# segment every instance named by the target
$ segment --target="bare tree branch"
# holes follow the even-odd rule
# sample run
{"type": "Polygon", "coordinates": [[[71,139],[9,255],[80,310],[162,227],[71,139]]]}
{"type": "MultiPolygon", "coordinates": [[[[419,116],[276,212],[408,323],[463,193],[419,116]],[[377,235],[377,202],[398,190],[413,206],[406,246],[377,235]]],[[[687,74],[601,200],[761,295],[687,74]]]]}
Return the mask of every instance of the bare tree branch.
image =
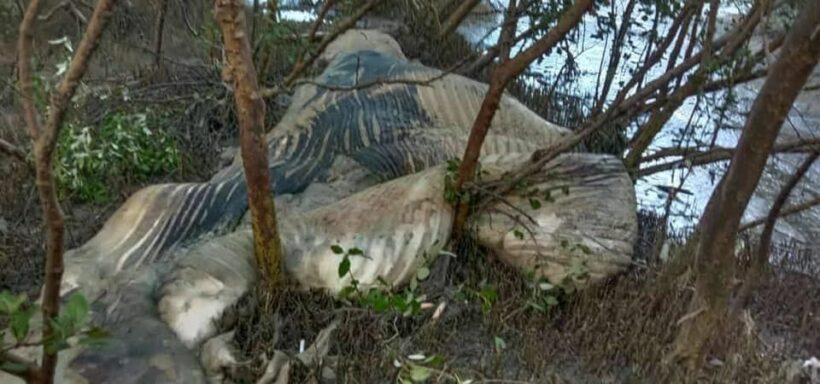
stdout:
{"type": "Polygon", "coordinates": [[[447,36],[453,32],[469,14],[471,10],[477,6],[482,1],[478,0],[463,0],[457,9],[456,8],[442,25],[439,35],[441,37],[447,36]]]}
{"type": "Polygon", "coordinates": [[[46,21],[50,19],[61,9],[65,9],[76,19],[84,24],[88,23],[87,19],[83,13],[78,9],[72,0],[64,0],[57,4],[44,15],[39,16],[38,20],[42,21],[46,21]]]}
{"type": "Polygon", "coordinates": [[[293,85],[296,86],[304,84],[309,84],[332,91],[356,91],[370,88],[375,86],[388,85],[405,84],[409,85],[428,86],[432,83],[439,80],[452,73],[452,69],[447,71],[443,71],[439,74],[426,79],[411,79],[407,78],[391,79],[378,79],[349,86],[338,86],[321,83],[311,79],[301,79],[296,81],[293,85]]]}
{"type": "MultiPolygon", "coordinates": [[[[548,162],[577,146],[587,137],[606,125],[632,115],[641,110],[649,98],[672,81],[683,75],[700,63],[705,53],[701,51],[684,60],[681,64],[648,83],[627,98],[630,87],[629,83],[619,92],[610,108],[596,117],[591,118],[586,124],[571,135],[549,148],[545,148],[537,151],[533,154],[530,163],[520,169],[510,172],[496,182],[490,183],[497,193],[503,194],[510,191],[516,183],[525,178],[536,173],[548,162]]],[[[729,32],[716,39],[712,45],[712,50],[719,50],[723,49],[727,52],[735,52],[749,36],[755,25],[760,21],[767,6],[768,0],[759,0],[753,7],[748,17],[729,32]]],[[[633,77],[630,83],[637,83],[637,78],[641,76],[641,71],[648,71],[653,65],[650,60],[633,77]]],[[[667,37],[669,45],[675,37],[667,37]]],[[[658,55],[658,60],[664,55],[662,50],[658,55]]],[[[677,18],[675,23],[682,22],[682,18],[677,18]]]]}
{"type": "MultiPolygon", "coordinates": [[[[781,218],[793,215],[820,205],[820,195],[799,204],[789,205],[781,209],[777,217],[781,218]]],[[[740,226],[738,232],[743,232],[760,225],[764,224],[767,220],[769,216],[756,219],[740,226]]]]}
{"type": "Polygon", "coordinates": [[[21,369],[11,370],[7,370],[3,371],[25,380],[28,383],[43,382],[42,372],[36,363],[32,362],[10,353],[4,352],[0,352],[0,362],[8,362],[17,365],[21,369]]]}
{"type": "Polygon", "coordinates": [[[33,39],[33,32],[32,27],[40,6],[40,0],[32,0],[27,8],[20,26],[18,44],[18,68],[20,83],[21,104],[23,109],[23,114],[30,137],[35,140],[39,137],[41,129],[39,117],[33,99],[34,92],[33,87],[32,74],[30,62],[33,39]]]}
{"type": "MultiPolygon", "coordinates": [[[[691,148],[668,148],[660,150],[644,158],[645,162],[655,161],[666,157],[677,156],[683,156],[683,159],[655,165],[641,169],[636,172],[637,177],[643,177],[677,168],[684,165],[688,166],[696,166],[714,163],[731,159],[735,152],[736,148],[725,148],[719,147],[711,150],[701,151],[691,148]]],[[[808,140],[778,144],[773,147],[772,153],[803,153],[820,151],[820,139],[808,140]]]]}
{"type": "Polygon", "coordinates": [[[334,6],[337,0],[325,0],[317,16],[317,18],[311,27],[308,36],[308,42],[312,42],[316,39],[316,35],[319,29],[323,23],[329,10],[334,6]]]}
{"type": "Polygon", "coordinates": [[[3,153],[9,156],[26,163],[27,159],[25,151],[12,144],[7,141],[0,139],[0,153],[3,153]]]}
{"type": "Polygon", "coordinates": [[[165,22],[165,18],[167,11],[167,4],[168,0],[158,0],[157,9],[157,21],[154,39],[154,66],[157,71],[160,68],[162,56],[162,47],[165,22]]]}
{"type": "Polygon", "coordinates": [[[636,0],[629,0],[622,15],[622,20],[621,24],[613,38],[613,45],[611,54],[601,93],[596,101],[592,114],[595,115],[602,109],[610,90],[616,74],[617,69],[620,63],[621,55],[621,50],[623,46],[625,38],[632,22],[632,14],[635,8],[636,0]]]}
{"type": "Polygon", "coordinates": [[[784,206],[792,192],[808,171],[820,155],[820,152],[815,152],[806,158],[782,188],[773,203],[765,222],[764,228],[760,238],[756,263],[759,267],[767,263],[775,224],[782,211],[784,206]]]}
{"type": "Polygon", "coordinates": [[[771,250],[772,239],[776,222],[781,215],[782,210],[791,193],[818,157],[820,153],[815,152],[808,156],[784,185],[775,199],[769,212],[765,220],[765,224],[759,240],[756,256],[751,262],[751,265],[747,272],[742,285],[739,291],[731,310],[735,312],[747,306],[750,294],[769,263],[769,257],[771,250]]]}
{"type": "Polygon", "coordinates": [[[295,81],[318,59],[327,47],[339,36],[356,25],[357,21],[382,2],[384,0],[370,0],[362,6],[351,16],[340,24],[334,31],[324,37],[316,49],[306,55],[308,56],[299,60],[285,79],[280,86],[260,90],[260,95],[265,98],[273,97],[281,93],[290,89],[295,81]]]}

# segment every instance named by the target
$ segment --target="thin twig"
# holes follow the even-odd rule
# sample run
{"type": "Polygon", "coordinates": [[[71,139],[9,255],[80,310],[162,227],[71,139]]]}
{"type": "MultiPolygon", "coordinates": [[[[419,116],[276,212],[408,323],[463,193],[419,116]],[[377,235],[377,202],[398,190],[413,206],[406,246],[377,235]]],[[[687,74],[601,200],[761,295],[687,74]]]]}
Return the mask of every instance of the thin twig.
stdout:
{"type": "Polygon", "coordinates": [[[19,370],[3,370],[6,372],[22,379],[28,382],[32,382],[40,377],[40,371],[38,367],[35,363],[22,358],[13,354],[4,352],[0,352],[0,362],[8,362],[23,367],[19,370]]]}
{"type": "Polygon", "coordinates": [[[311,27],[308,36],[308,41],[312,42],[316,39],[316,35],[319,29],[323,23],[326,16],[329,11],[335,4],[338,0],[325,0],[317,16],[317,18],[311,27]]]}
{"type": "Polygon", "coordinates": [[[260,95],[265,98],[270,98],[290,89],[297,79],[301,77],[306,70],[319,58],[324,51],[335,39],[348,30],[354,27],[358,21],[360,19],[371,10],[381,3],[384,0],[370,0],[357,10],[354,14],[344,21],[332,32],[323,38],[316,49],[308,54],[307,58],[303,58],[298,61],[280,86],[273,87],[260,90],[260,95]]]}
{"type": "MultiPolygon", "coordinates": [[[[780,211],[778,217],[781,218],[796,214],[820,205],[820,196],[818,196],[801,203],[787,206],[780,211]]],[[[738,232],[743,232],[750,229],[765,223],[768,216],[766,217],[762,217],[741,225],[738,232]]]]}
{"type": "Polygon", "coordinates": [[[39,16],[38,19],[40,21],[46,21],[55,15],[58,10],[63,9],[68,10],[71,15],[84,24],[88,23],[87,19],[71,0],[63,0],[51,9],[44,15],[39,16]]]}
{"type": "MultiPolygon", "coordinates": [[[[692,149],[684,148],[677,150],[673,148],[669,148],[655,153],[646,158],[653,160],[669,156],[684,156],[683,159],[668,162],[648,167],[641,169],[636,172],[637,177],[643,177],[676,168],[682,165],[693,166],[703,165],[731,159],[736,148],[716,148],[712,150],[701,152],[686,152],[692,149]]],[[[820,139],[816,139],[797,142],[792,142],[773,146],[772,153],[800,153],[820,151],[820,139]]]]}
{"type": "Polygon", "coordinates": [[[385,85],[405,84],[407,85],[430,86],[432,83],[441,79],[452,73],[452,69],[447,71],[443,71],[438,75],[425,79],[411,79],[407,78],[391,79],[378,79],[366,82],[355,84],[351,86],[339,86],[321,83],[311,79],[301,79],[296,81],[293,85],[294,87],[299,85],[310,84],[325,89],[333,91],[356,91],[376,86],[385,85]]]}
{"type": "Polygon", "coordinates": [[[0,153],[3,153],[9,156],[17,159],[22,162],[27,163],[27,155],[23,150],[7,141],[0,139],[0,153]]]}

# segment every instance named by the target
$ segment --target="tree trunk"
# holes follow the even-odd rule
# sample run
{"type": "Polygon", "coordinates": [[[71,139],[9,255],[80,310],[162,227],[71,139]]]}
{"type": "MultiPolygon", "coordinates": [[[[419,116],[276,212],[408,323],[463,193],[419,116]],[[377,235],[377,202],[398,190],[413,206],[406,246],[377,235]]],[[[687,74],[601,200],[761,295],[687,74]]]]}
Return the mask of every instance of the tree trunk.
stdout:
{"type": "Polygon", "coordinates": [[[256,73],[252,63],[252,54],[248,39],[243,2],[239,0],[216,0],[216,17],[222,33],[227,62],[223,71],[225,82],[233,85],[237,115],[240,127],[240,144],[244,170],[248,193],[254,239],[254,253],[257,265],[261,270],[262,280],[273,287],[280,283],[282,279],[281,246],[277,226],[268,160],[268,150],[264,127],[265,104],[259,92],[256,73]]]}
{"type": "Polygon", "coordinates": [[[779,57],[773,65],[748,117],[738,145],[728,170],[719,186],[712,195],[699,225],[699,237],[694,256],[696,276],[695,292],[690,304],[691,319],[683,323],[676,340],[672,358],[684,360],[691,369],[700,366],[708,350],[710,338],[721,334],[721,325],[727,314],[727,308],[734,272],[736,235],[741,217],[758,183],[775,140],[790,108],[820,58],[820,2],[807,2],[786,39],[779,57]]]}
{"type": "MultiPolygon", "coordinates": [[[[20,78],[21,102],[29,134],[33,142],[36,172],[36,183],[44,221],[44,228],[46,235],[46,257],[44,285],[42,296],[43,332],[43,340],[48,340],[56,336],[51,322],[59,313],[60,288],[63,270],[64,232],[64,217],[59,203],[52,171],[53,154],[65,114],[78,85],[85,73],[91,56],[96,48],[98,40],[106,26],[116,0],[102,0],[98,1],[88,27],[64,77],[50,99],[49,112],[44,129],[40,126],[38,114],[33,100],[33,79],[30,65],[33,36],[32,26],[41,4],[38,0],[33,0],[29,5],[20,28],[18,51],[18,63],[20,78]]],[[[57,353],[44,347],[41,368],[29,381],[35,383],[52,383],[57,361],[57,353]]]]}

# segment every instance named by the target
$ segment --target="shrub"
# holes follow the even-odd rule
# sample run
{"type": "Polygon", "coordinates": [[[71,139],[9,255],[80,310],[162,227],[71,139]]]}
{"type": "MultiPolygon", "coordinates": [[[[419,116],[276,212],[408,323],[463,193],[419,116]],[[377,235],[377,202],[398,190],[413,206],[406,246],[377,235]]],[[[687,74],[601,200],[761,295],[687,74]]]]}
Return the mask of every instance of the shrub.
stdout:
{"type": "Polygon", "coordinates": [[[160,120],[158,116],[147,113],[126,114],[122,113],[114,113],[104,118],[98,126],[83,126],[76,124],[67,124],[62,131],[57,144],[56,178],[61,196],[85,202],[105,202],[112,198],[110,185],[125,182],[141,182],[152,176],[170,173],[178,166],[180,157],[176,142],[170,134],[158,128],[160,120]]]}

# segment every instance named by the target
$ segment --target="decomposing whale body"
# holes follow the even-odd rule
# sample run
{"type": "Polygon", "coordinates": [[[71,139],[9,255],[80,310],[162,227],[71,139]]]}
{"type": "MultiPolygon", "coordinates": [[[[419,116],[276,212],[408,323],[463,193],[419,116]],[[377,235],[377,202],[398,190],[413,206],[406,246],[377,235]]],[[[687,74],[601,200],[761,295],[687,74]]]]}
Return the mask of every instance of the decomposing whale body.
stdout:
{"type": "MultiPolygon", "coordinates": [[[[351,257],[350,274],[366,286],[383,280],[396,287],[406,282],[423,263],[432,262],[449,240],[454,211],[444,198],[446,161],[462,155],[470,128],[488,86],[407,61],[393,39],[374,31],[349,31],[327,49],[329,65],[320,77],[298,89],[286,114],[269,135],[270,171],[280,213],[279,222],[287,273],[301,286],[335,293],[350,284],[350,276],[338,277],[339,255],[330,250],[332,245],[363,250],[367,257],[351,257]]],[[[93,302],[94,320],[112,333],[111,342],[100,348],[62,352],[59,370],[64,382],[93,383],[204,383],[206,374],[197,357],[201,343],[216,333],[212,322],[256,281],[252,235],[244,217],[247,213],[246,189],[239,159],[205,183],[154,185],[134,194],[110,219],[92,240],[67,254],[63,293],[80,290],[93,302]]],[[[471,221],[477,240],[510,265],[556,283],[565,278],[580,261],[595,281],[628,267],[637,226],[634,187],[619,159],[605,155],[568,153],[553,160],[528,182],[478,214],[471,221]]],[[[482,151],[482,179],[491,180],[525,163],[533,151],[553,144],[570,132],[545,121],[511,97],[504,96],[482,151]]]]}

